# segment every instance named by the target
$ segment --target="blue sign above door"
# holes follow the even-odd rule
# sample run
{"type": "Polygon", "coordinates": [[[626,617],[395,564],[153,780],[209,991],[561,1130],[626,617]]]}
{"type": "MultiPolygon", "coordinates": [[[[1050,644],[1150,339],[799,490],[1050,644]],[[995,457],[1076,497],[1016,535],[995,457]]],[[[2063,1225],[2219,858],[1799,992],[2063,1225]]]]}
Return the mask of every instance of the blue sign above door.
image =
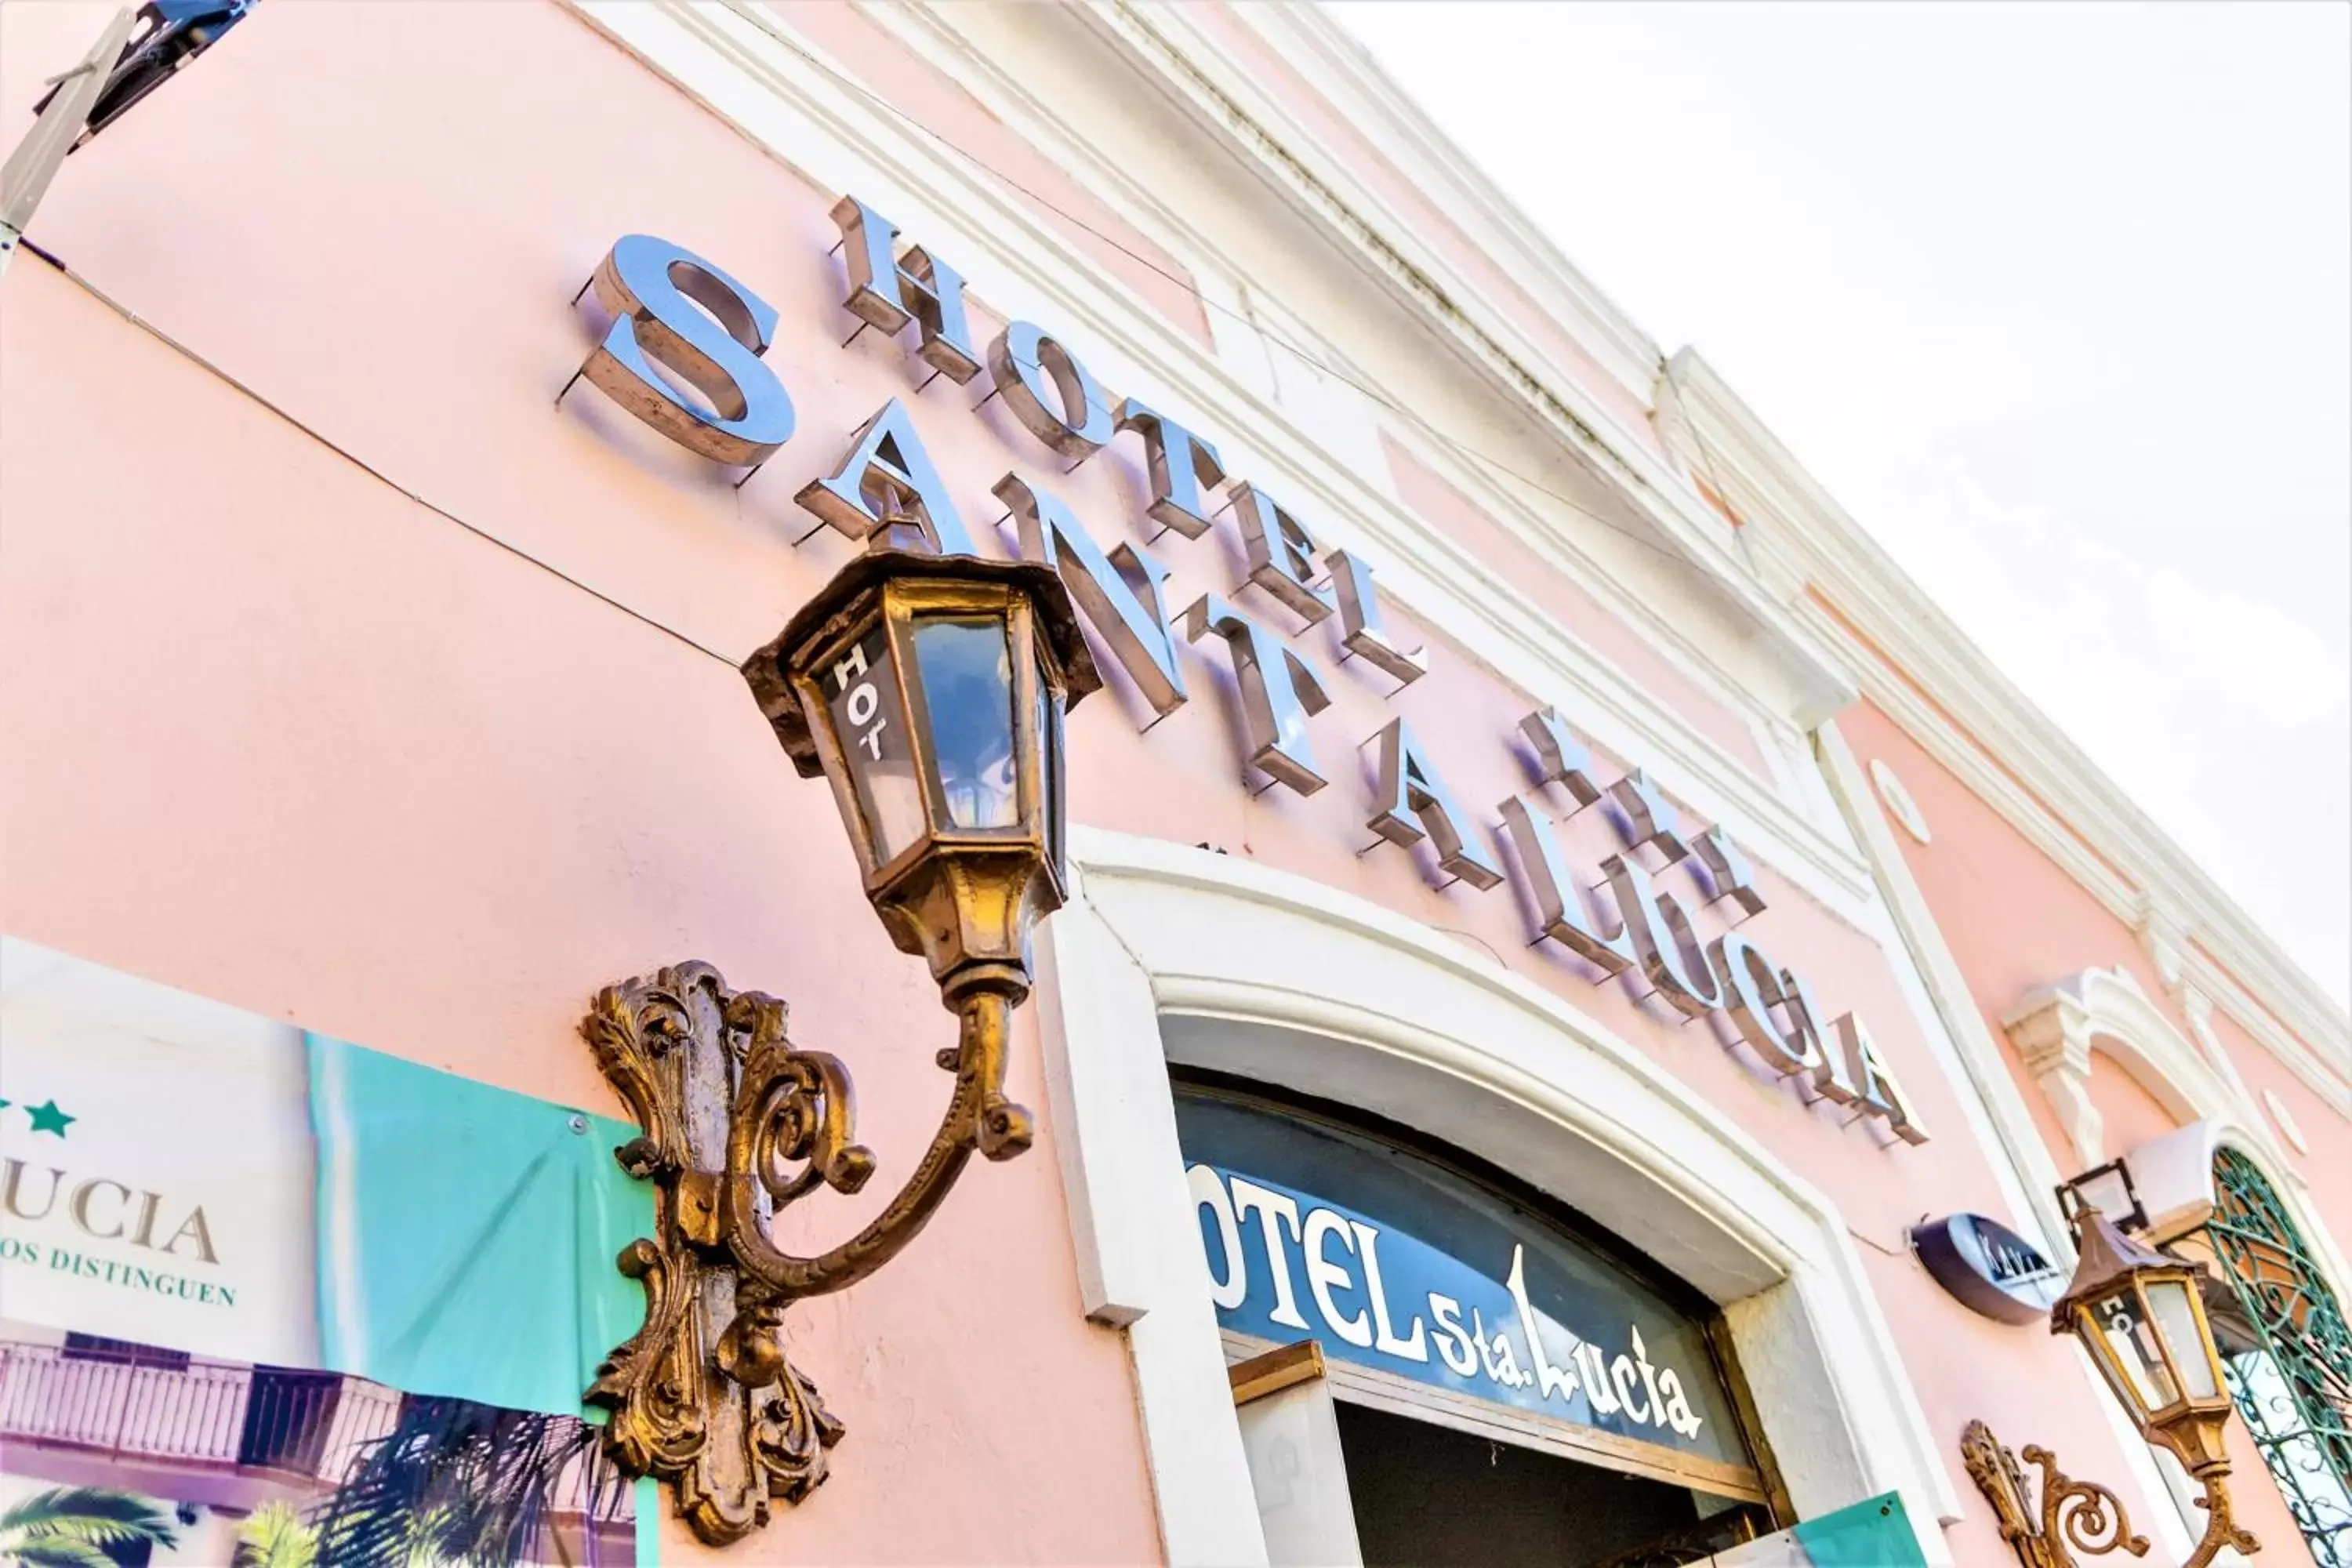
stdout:
{"type": "Polygon", "coordinates": [[[1180,1133],[1221,1327],[1276,1343],[1314,1337],[1328,1355],[1490,1403],[1733,1465],[1751,1462],[1700,1321],[1590,1245],[1538,1214],[1446,1167],[1354,1131],[1249,1101],[1181,1089],[1176,1101],[1180,1133]]]}

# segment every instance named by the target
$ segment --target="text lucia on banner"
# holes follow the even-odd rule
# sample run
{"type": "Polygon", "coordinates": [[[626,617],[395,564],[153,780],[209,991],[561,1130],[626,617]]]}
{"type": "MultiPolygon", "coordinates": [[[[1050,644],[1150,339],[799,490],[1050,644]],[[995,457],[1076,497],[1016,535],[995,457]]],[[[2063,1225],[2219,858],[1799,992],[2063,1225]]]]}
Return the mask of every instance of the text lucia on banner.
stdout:
{"type": "MultiPolygon", "coordinates": [[[[165,1198],[154,1191],[140,1191],[101,1175],[78,1179],[60,1166],[29,1164],[17,1157],[0,1158],[0,1215],[24,1223],[68,1218],[74,1229],[91,1240],[112,1241],[178,1257],[186,1242],[186,1255],[209,1265],[219,1261],[202,1205],[176,1205],[185,1215],[174,1226],[158,1226],[165,1198]]],[[[0,1237],[0,1248],[9,1248],[7,1256],[35,1262],[43,1260],[40,1247],[0,1237]]],[[[47,1259],[60,1270],[78,1268],[76,1254],[64,1247],[52,1247],[47,1259]]]]}
{"type": "MultiPolygon", "coordinates": [[[[1557,783],[1579,811],[1601,801],[1625,847],[1591,876],[1572,875],[1540,796],[1516,796],[1497,807],[1500,823],[1473,819],[1401,719],[1368,739],[1381,744],[1380,790],[1365,826],[1401,847],[1429,842],[1442,880],[1485,893],[1510,879],[1486,845],[1506,838],[1516,852],[1516,881],[1538,916],[1538,936],[1567,947],[1609,979],[1635,969],[1663,1002],[1687,1019],[1722,1014],[1731,1037],[1812,1100],[1832,1099],[1914,1145],[1929,1136],[1858,1017],[1824,1015],[1805,983],[1739,932],[1702,947],[1682,901],[1654,877],[1686,867],[1701,903],[1725,905],[1735,925],[1767,908],[1748,862],[1719,825],[1695,833],[1640,768],[1602,785],[1591,752],[1555,714],[1538,710],[1520,724],[1538,762],[1537,789],[1557,783]]],[[[1426,650],[1397,648],[1383,626],[1372,567],[1358,552],[1325,548],[1307,525],[1255,482],[1227,471],[1213,443],[1139,400],[1108,395],[1061,338],[1033,323],[1013,320],[982,354],[972,345],[962,275],[922,246],[897,251],[897,226],[855,196],[832,208],[846,256],[845,309],[867,326],[894,335],[916,325],[915,357],[960,384],[987,374],[1023,427],[1074,466],[1124,432],[1141,440],[1152,494],[1146,514],[1165,531],[1196,541],[1213,528],[1208,495],[1224,489],[1250,564],[1248,580],[1309,629],[1339,613],[1344,647],[1407,686],[1428,671],[1426,650]]],[[[581,374],[646,423],[714,462],[757,468],[791,437],[791,395],[762,358],[777,313],[729,273],[668,242],[634,234],[617,241],[592,280],[612,321],[581,374]],[[713,410],[697,408],[664,380],[664,370],[709,396],[713,410]]],[[[1314,667],[1280,635],[1213,594],[1189,607],[1181,639],[1159,593],[1169,570],[1134,542],[1104,550],[1062,500],[1010,474],[992,488],[1018,521],[1022,554],[1057,569],[1101,646],[1161,719],[1188,701],[1177,643],[1223,642],[1236,680],[1249,768],[1304,796],[1325,787],[1307,728],[1330,703],[1314,667]]],[[[837,469],[803,483],[793,499],[820,523],[861,539],[892,510],[915,517],[947,554],[978,552],[903,403],[894,398],[859,427],[837,469]]]]}

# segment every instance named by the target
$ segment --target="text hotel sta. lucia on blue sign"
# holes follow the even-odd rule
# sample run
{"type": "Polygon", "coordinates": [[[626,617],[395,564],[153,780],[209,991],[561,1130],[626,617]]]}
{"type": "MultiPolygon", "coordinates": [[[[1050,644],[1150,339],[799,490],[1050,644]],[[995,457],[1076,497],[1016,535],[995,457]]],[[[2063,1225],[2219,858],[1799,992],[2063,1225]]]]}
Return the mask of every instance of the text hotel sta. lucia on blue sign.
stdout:
{"type": "Polygon", "coordinates": [[[1314,1337],[1330,1356],[1535,1415],[1738,1467],[1753,1464],[1700,1321],[1554,1223],[1445,1166],[1352,1131],[1247,1100],[1179,1088],[1179,1131],[1221,1328],[1276,1344],[1314,1337]]]}

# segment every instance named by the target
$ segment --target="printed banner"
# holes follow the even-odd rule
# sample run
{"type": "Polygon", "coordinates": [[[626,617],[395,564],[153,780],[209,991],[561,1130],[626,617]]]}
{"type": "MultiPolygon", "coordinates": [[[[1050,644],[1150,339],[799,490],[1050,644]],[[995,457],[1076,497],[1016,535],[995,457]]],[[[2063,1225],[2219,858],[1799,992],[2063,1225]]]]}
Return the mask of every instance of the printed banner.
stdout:
{"type": "Polygon", "coordinates": [[[642,1323],[643,1294],[613,1266],[620,1248],[653,1229],[652,1189],[627,1177],[611,1153],[637,1130],[319,1036],[26,943],[0,938],[0,1563],[68,1538],[100,1544],[115,1563],[651,1563],[635,1529],[637,1495],[600,1456],[593,1413],[579,1403],[598,1361],[642,1323]]]}
{"type": "Polygon", "coordinates": [[[431,1564],[589,1564],[623,1568],[653,1561],[638,1552],[634,1489],[603,1455],[596,1428],[575,1416],[505,1409],[462,1399],[415,1395],[339,1373],[263,1365],[0,1320],[0,1562],[311,1568],[431,1568],[431,1564]]]}
{"type": "Polygon", "coordinates": [[[421,1393],[450,1394],[546,1413],[573,1413],[599,1360],[644,1322],[644,1290],[614,1266],[623,1246],[654,1231],[653,1189],[621,1170],[612,1151],[637,1135],[637,1128],[442,1073],[342,1042],[309,1037],[310,1099],[317,1134],[320,1363],[421,1393]]]}
{"type": "Polygon", "coordinates": [[[1889,1492],[1717,1553],[1710,1559],[1710,1568],[1925,1568],[1926,1561],[1898,1493],[1889,1492]]]}
{"type": "Polygon", "coordinates": [[[0,937],[0,1295],[8,1316],[116,1338],[173,1344],[203,1353],[298,1366],[319,1366],[312,1143],[303,1039],[299,1030],[16,941],[0,937]]]}

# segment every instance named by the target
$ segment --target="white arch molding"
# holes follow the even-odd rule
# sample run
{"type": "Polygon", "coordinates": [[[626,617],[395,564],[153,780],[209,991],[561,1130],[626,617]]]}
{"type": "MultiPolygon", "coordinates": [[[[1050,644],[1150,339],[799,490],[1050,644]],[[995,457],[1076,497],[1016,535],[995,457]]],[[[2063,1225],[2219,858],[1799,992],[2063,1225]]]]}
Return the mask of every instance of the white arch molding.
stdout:
{"type": "MultiPolygon", "coordinates": [[[[2127,970],[2093,968],[2032,991],[2002,1018],[2005,1028],[2059,1115],[2083,1170],[2108,1159],[2102,1120],[2087,1096],[2094,1053],[2116,1064],[2180,1124],[2178,1130],[2130,1150],[2114,1150],[2130,1170],[2158,1237],[2178,1236],[2201,1224],[2214,1205],[2213,1159],[2222,1147],[2239,1152],[2269,1182],[2339,1301],[2349,1301],[2346,1260],[2318,1214],[2306,1180],[2281,1149],[2218,1037],[2201,1028],[2202,1051],[2149,999],[2127,970]]],[[[2202,1528],[2195,1505],[2198,1489],[2168,1456],[2158,1460],[2158,1476],[2189,1532],[2202,1528]]]]}
{"type": "Polygon", "coordinates": [[[2164,1016],[2126,971],[2094,968],[2032,990],[2004,1016],[2001,1024],[2020,1051],[2021,1059],[2056,1110],[2080,1169],[2095,1165],[2105,1158],[2104,1120],[2090,1100],[2088,1089],[2095,1044],[2181,1125],[2227,1108],[2231,1097],[2216,1068],[2164,1016]]]}
{"type": "Polygon", "coordinates": [[[1792,1502],[1808,1518],[1889,1489],[1900,1490],[1930,1563],[1952,1562],[1937,1524],[1958,1517],[1958,1499],[1836,1205],[1635,1047],[1559,998],[1425,926],[1331,889],[1239,858],[1149,839],[1074,827],[1070,902],[1041,931],[1038,993],[1051,1106],[1087,1316],[1128,1330],[1164,1546],[1171,1564],[1264,1563],[1265,1557],[1175,1130],[1167,1038],[1183,1059],[1358,1106],[1408,1124],[1506,1167],[1622,1235],[1721,1305],[1792,1502]],[[1161,1029],[1162,1014],[1227,1020],[1239,1030],[1161,1029]],[[1244,1039],[1247,1060],[1213,1058],[1244,1039]]]}
{"type": "MultiPolygon", "coordinates": [[[[2033,990],[2004,1016],[2003,1025],[2066,1129],[2080,1170],[2120,1155],[2129,1163],[2147,1163],[2163,1143],[2161,1164],[2201,1170],[2205,1190],[2210,1191],[2210,1156],[2223,1146],[2237,1150],[2250,1160],[2276,1191],[2340,1300],[2349,1300],[2347,1262],[2313,1203],[2308,1182],[2281,1144],[2217,1038],[2207,1033],[2204,1050],[2174,1025],[2126,971],[2093,968],[2033,990]],[[2106,1149],[2103,1121],[2088,1096],[2093,1054],[2107,1058],[2142,1088],[2179,1124],[2182,1131],[2131,1151],[2106,1149]],[[2192,1142],[2202,1157],[2182,1163],[2192,1142]]],[[[2178,1205],[2167,1195],[2151,1204],[2150,1214],[2178,1205]]]]}

